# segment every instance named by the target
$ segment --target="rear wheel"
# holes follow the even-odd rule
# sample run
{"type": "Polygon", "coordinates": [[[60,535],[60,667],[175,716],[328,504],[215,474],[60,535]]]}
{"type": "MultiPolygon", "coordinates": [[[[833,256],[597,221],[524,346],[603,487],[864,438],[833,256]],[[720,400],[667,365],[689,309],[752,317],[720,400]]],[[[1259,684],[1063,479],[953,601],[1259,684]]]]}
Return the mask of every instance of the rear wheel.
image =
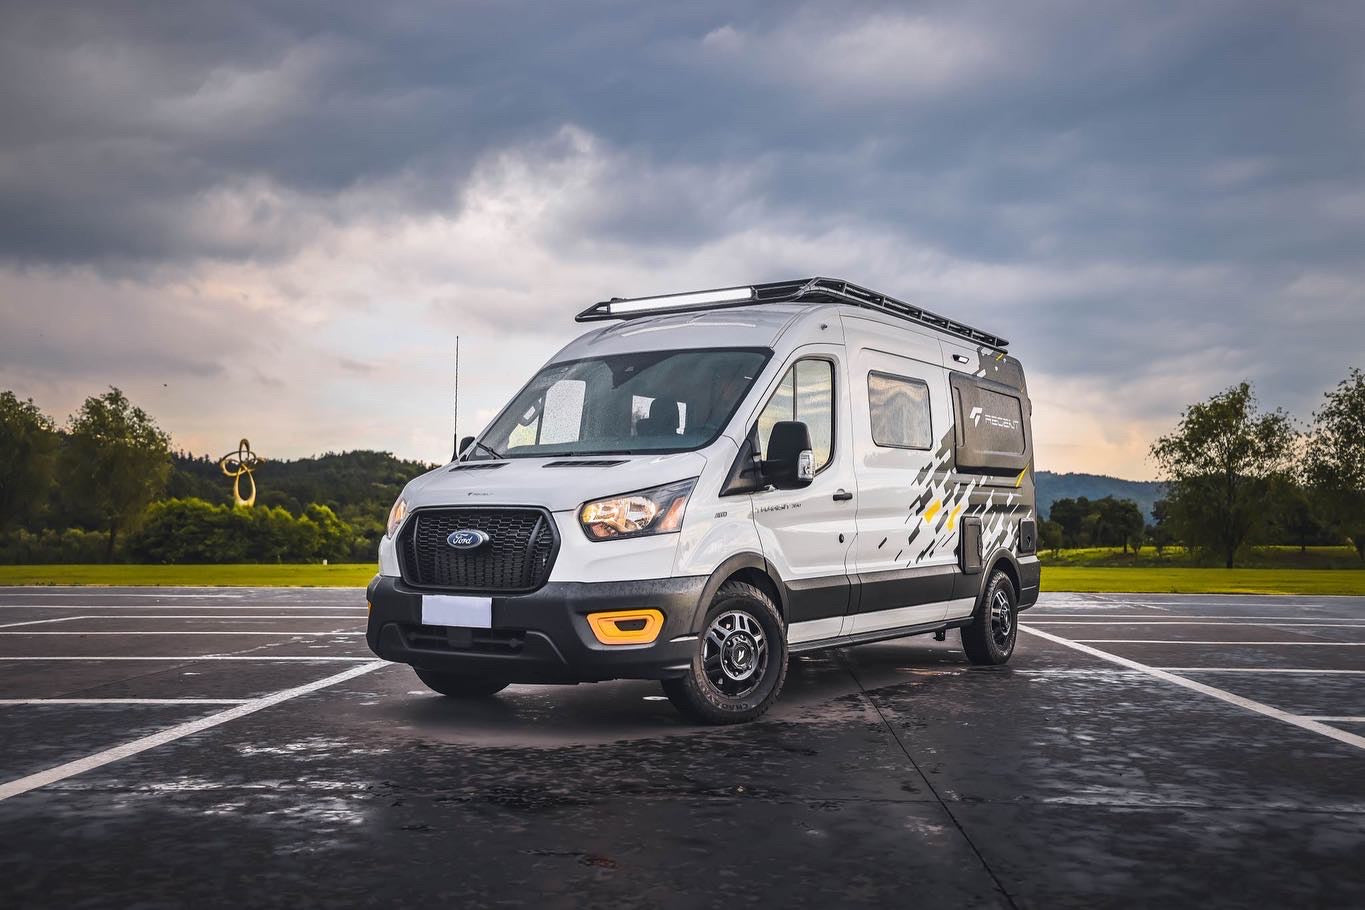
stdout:
{"type": "Polygon", "coordinates": [[[787,651],[784,626],[776,607],[763,591],[746,583],[726,582],[717,593],[707,613],[691,666],[684,677],[663,681],[664,692],[679,712],[693,721],[710,724],[733,724],[755,719],[766,711],[779,696],[787,671],[787,651]]]}
{"type": "Polygon", "coordinates": [[[1003,570],[996,570],[991,576],[972,623],[960,629],[963,649],[972,663],[982,665],[1000,665],[1008,661],[1014,649],[1017,637],[1017,595],[1009,577],[1003,570]]]}
{"type": "Polygon", "coordinates": [[[413,667],[414,671],[418,677],[428,688],[447,697],[464,698],[487,697],[496,693],[510,685],[507,681],[421,669],[413,667]]]}

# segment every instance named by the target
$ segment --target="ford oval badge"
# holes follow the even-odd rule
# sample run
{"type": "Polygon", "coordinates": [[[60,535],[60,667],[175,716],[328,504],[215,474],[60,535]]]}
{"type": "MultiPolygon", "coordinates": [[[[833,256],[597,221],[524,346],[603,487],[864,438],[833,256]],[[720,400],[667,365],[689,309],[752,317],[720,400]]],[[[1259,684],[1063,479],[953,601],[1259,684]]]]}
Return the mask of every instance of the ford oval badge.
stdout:
{"type": "Polygon", "coordinates": [[[490,536],[481,530],[457,530],[448,535],[446,542],[450,547],[461,550],[470,550],[475,549],[489,542],[490,536]]]}

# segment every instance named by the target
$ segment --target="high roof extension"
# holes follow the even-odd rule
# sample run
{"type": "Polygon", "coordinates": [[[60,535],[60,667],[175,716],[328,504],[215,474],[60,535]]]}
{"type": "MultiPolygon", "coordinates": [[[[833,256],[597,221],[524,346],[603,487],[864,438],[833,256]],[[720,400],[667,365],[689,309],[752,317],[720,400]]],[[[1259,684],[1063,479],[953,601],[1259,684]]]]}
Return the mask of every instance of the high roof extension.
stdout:
{"type": "Polygon", "coordinates": [[[638,318],[653,315],[682,313],[775,303],[843,304],[880,312],[931,327],[1001,351],[1007,349],[1008,341],[1002,337],[982,331],[888,296],[839,279],[817,277],[805,279],[641,298],[615,298],[597,303],[577,315],[577,322],[638,318]]]}

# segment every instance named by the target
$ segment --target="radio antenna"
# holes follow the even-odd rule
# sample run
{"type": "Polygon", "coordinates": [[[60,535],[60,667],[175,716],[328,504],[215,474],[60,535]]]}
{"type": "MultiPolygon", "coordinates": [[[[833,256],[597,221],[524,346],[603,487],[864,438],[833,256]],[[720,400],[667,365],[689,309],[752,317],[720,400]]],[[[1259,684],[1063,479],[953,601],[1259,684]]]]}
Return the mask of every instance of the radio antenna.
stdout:
{"type": "Polygon", "coordinates": [[[455,366],[453,412],[454,427],[453,432],[453,450],[452,461],[459,459],[459,429],[458,422],[459,400],[459,360],[460,338],[457,334],[455,341],[455,366]]]}

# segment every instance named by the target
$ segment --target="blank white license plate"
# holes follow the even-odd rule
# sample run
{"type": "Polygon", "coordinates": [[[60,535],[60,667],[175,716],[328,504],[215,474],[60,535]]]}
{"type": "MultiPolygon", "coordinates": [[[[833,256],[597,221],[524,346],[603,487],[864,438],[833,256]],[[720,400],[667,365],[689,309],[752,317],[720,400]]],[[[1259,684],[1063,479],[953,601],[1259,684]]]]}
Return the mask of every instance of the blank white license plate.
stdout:
{"type": "Polygon", "coordinates": [[[491,628],[492,608],[492,598],[448,595],[422,595],[422,621],[423,625],[452,626],[475,628],[491,628]]]}

